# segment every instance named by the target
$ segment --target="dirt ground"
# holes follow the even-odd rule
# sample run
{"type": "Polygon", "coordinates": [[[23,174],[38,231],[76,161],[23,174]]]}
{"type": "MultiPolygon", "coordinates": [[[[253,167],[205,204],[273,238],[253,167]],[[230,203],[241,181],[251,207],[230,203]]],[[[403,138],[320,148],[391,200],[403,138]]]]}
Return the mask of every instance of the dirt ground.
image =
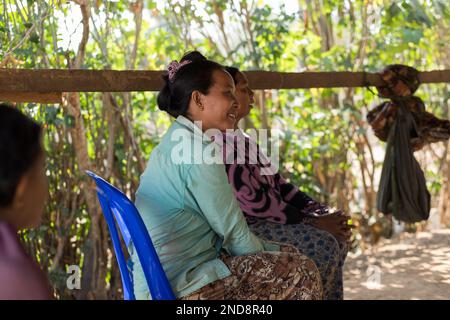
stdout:
{"type": "Polygon", "coordinates": [[[371,299],[375,300],[384,299],[399,299],[403,300],[426,299],[450,299],[450,229],[443,229],[433,231],[414,234],[403,233],[390,240],[382,240],[373,251],[358,255],[349,254],[344,271],[344,289],[345,299],[352,300],[371,299]]]}

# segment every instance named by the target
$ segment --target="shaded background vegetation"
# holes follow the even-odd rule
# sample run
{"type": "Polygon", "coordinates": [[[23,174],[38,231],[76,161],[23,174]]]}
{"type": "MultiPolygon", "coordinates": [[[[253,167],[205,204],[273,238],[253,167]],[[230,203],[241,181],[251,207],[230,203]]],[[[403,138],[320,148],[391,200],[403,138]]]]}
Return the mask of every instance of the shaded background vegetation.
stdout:
{"type": "MultiPolygon", "coordinates": [[[[302,71],[378,71],[388,64],[401,63],[423,70],[450,69],[449,9],[445,0],[411,0],[389,1],[379,0],[217,1],[102,1],[78,0],[74,1],[0,0],[0,67],[18,68],[148,69],[161,70],[173,59],[178,59],[188,50],[198,49],[210,58],[245,70],[302,71]]],[[[63,105],[19,104],[20,108],[45,125],[45,145],[48,152],[48,175],[50,182],[50,200],[42,227],[21,234],[27,249],[48,272],[59,298],[121,298],[120,276],[92,185],[83,173],[86,168],[95,171],[123,190],[132,198],[153,147],[157,145],[171,120],[156,107],[156,92],[135,93],[67,93],[63,105]],[[74,264],[82,266],[82,289],[73,291],[66,289],[66,267],[74,264]]],[[[346,210],[354,216],[357,226],[354,250],[362,250],[382,237],[392,235],[392,222],[378,213],[375,207],[376,192],[385,146],[375,138],[364,119],[368,110],[382,101],[367,88],[342,88],[344,89],[268,90],[256,92],[256,107],[242,124],[244,128],[274,128],[282,130],[281,171],[304,191],[316,198],[346,210]]],[[[449,224],[450,151],[447,144],[439,143],[415,153],[425,172],[432,197],[433,216],[440,225],[449,224]]],[[[443,118],[449,118],[449,84],[421,85],[417,95],[424,100],[428,110],[443,118]]],[[[407,230],[413,231],[427,224],[406,225],[407,230]]]]}

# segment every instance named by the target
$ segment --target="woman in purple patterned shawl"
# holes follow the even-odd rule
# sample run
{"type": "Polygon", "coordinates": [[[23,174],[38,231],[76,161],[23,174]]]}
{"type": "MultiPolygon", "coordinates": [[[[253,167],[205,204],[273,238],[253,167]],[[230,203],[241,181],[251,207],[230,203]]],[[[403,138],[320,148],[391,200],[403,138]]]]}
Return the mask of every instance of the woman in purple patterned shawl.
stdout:
{"type": "MultiPolygon", "coordinates": [[[[272,165],[254,140],[237,127],[233,134],[225,134],[223,142],[224,150],[224,158],[229,181],[239,202],[241,208],[247,219],[250,229],[258,236],[269,240],[282,242],[294,245],[303,253],[313,260],[321,273],[325,299],[343,299],[343,278],[342,269],[347,254],[348,244],[351,234],[351,226],[347,225],[349,217],[340,210],[336,211],[327,206],[316,201],[293,185],[286,181],[272,165]]],[[[236,123],[248,114],[254,102],[253,93],[248,86],[248,81],[245,75],[235,68],[229,66],[227,70],[232,76],[236,85],[236,96],[240,104],[236,123]]]]}

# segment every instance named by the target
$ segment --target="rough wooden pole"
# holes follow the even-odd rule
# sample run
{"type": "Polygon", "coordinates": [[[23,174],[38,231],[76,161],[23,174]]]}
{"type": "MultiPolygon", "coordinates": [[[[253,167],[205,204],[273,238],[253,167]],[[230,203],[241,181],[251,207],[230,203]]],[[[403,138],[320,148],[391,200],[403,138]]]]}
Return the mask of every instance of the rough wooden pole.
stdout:
{"type": "Polygon", "coordinates": [[[40,92],[20,92],[16,93],[12,92],[0,92],[0,102],[14,102],[18,103],[31,102],[49,104],[58,104],[62,103],[62,93],[60,92],[38,93],[40,92]]]}
{"type": "MultiPolygon", "coordinates": [[[[9,93],[16,92],[120,92],[143,91],[159,91],[163,84],[161,76],[165,71],[126,71],[104,70],[82,70],[42,69],[38,70],[24,69],[0,69],[0,91],[9,93]]],[[[249,79],[252,89],[285,89],[351,87],[376,86],[382,84],[379,75],[375,73],[357,72],[313,72],[293,73],[262,71],[249,71],[245,72],[249,79]]],[[[419,76],[421,83],[450,83],[450,70],[437,70],[435,71],[421,72],[419,76]]]]}

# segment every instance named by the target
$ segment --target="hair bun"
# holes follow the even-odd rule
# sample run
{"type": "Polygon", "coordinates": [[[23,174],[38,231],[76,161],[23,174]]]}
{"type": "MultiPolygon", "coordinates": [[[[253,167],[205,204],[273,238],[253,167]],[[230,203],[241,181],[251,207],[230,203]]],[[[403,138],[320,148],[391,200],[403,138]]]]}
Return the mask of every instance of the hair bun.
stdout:
{"type": "Polygon", "coordinates": [[[170,113],[169,109],[170,109],[171,102],[171,98],[170,83],[168,79],[168,75],[167,74],[162,76],[163,79],[165,84],[159,93],[157,97],[157,103],[160,110],[165,111],[170,113]]]}
{"type": "Polygon", "coordinates": [[[207,58],[199,52],[197,51],[192,51],[185,53],[181,59],[180,62],[182,62],[186,60],[190,60],[192,62],[207,61],[207,58]]]}

